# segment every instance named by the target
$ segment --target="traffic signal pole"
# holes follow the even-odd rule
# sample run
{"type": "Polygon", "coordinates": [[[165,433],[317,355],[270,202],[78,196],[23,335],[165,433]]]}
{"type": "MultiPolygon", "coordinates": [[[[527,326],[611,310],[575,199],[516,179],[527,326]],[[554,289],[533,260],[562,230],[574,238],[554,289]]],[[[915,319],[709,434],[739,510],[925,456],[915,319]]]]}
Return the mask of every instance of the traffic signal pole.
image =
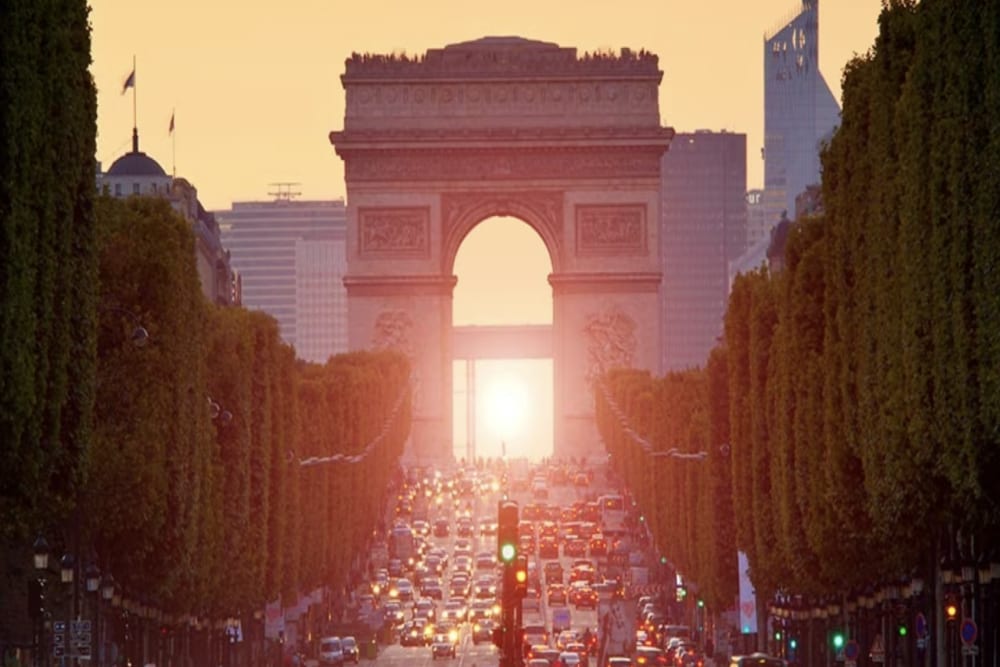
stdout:
{"type": "Polygon", "coordinates": [[[499,635],[493,639],[500,649],[500,667],[523,667],[522,626],[522,610],[518,574],[521,568],[526,568],[526,558],[520,555],[519,532],[519,515],[517,502],[502,499],[498,504],[498,556],[503,568],[501,604],[501,623],[499,635]]]}

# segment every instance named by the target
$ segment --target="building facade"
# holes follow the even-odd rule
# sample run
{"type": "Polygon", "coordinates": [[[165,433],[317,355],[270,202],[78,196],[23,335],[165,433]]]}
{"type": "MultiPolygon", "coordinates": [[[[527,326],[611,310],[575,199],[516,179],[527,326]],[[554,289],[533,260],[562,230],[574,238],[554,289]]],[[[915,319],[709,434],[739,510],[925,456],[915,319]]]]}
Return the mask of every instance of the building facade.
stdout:
{"type": "Polygon", "coordinates": [[[306,234],[295,242],[297,357],[312,362],[324,364],[331,355],[346,352],[348,347],[347,310],[347,293],[343,283],[343,278],[346,272],[346,235],[343,227],[333,230],[306,234]]]}
{"type": "Polygon", "coordinates": [[[219,305],[240,305],[240,276],[232,270],[229,253],[222,244],[219,226],[214,215],[206,211],[198,199],[196,188],[186,179],[169,176],[156,160],[139,150],[138,132],[134,128],[132,150],[115,160],[106,172],[97,169],[97,190],[118,198],[133,196],[149,196],[166,198],[174,209],[189,222],[196,239],[196,266],[203,294],[212,302],[219,305]]]}
{"type": "Polygon", "coordinates": [[[790,217],[794,215],[796,195],[820,180],[820,163],[819,154],[822,143],[830,138],[839,121],[839,106],[818,67],[818,0],[802,0],[798,12],[764,37],[765,138],[764,143],[764,202],[767,232],[781,219],[783,211],[790,217]]]}
{"type": "Polygon", "coordinates": [[[746,169],[746,135],[727,132],[698,131],[694,133],[677,133],[668,152],[662,157],[661,214],[661,250],[663,277],[660,289],[661,309],[662,370],[669,371],[703,365],[722,332],[729,287],[729,264],[745,251],[747,236],[746,169]]]}
{"type": "Polygon", "coordinates": [[[346,265],[346,208],[343,200],[315,201],[297,201],[288,196],[280,196],[274,201],[234,202],[229,210],[215,212],[222,228],[223,241],[231,253],[234,267],[239,271],[242,283],[243,304],[248,308],[267,312],[277,320],[283,341],[295,347],[298,358],[323,363],[330,356],[347,350],[346,293],[343,282],[346,265]]]}

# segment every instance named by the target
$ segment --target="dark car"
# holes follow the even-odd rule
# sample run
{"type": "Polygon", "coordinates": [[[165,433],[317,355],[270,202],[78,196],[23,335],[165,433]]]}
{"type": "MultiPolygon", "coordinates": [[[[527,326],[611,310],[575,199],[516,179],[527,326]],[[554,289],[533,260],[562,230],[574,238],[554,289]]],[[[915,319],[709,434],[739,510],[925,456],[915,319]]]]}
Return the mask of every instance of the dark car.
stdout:
{"type": "Polygon", "coordinates": [[[403,646],[426,646],[428,638],[423,631],[426,626],[426,622],[422,620],[417,620],[413,621],[409,621],[403,625],[400,635],[400,644],[403,646]]]}
{"type": "Polygon", "coordinates": [[[495,626],[492,619],[484,618],[473,623],[471,636],[473,644],[478,644],[481,642],[485,642],[489,643],[492,639],[492,632],[495,626]]]}
{"type": "Polygon", "coordinates": [[[351,636],[346,636],[342,638],[342,642],[343,661],[346,662],[350,661],[356,664],[359,662],[359,648],[355,637],[351,636]]]}
{"type": "Polygon", "coordinates": [[[431,646],[432,660],[441,657],[448,657],[453,658],[457,657],[457,631],[453,631],[451,635],[443,634],[436,634],[432,641],[431,646]]]}

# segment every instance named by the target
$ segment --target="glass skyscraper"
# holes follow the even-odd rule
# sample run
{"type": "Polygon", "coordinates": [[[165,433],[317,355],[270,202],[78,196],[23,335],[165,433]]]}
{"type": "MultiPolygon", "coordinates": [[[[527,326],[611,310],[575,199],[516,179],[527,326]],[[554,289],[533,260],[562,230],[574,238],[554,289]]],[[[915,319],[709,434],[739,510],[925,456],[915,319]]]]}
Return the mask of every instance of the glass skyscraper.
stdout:
{"type": "Polygon", "coordinates": [[[818,0],[802,0],[797,13],[764,38],[765,137],[764,142],[764,204],[767,226],[772,228],[781,218],[783,211],[790,218],[794,216],[795,198],[809,186],[820,181],[819,151],[822,142],[828,140],[839,121],[839,105],[819,70],[818,63],[818,0]]]}
{"type": "Polygon", "coordinates": [[[700,130],[693,133],[677,133],[661,162],[661,252],[663,279],[660,287],[662,371],[673,371],[704,365],[722,330],[729,288],[729,264],[745,252],[747,231],[746,176],[746,134],[700,130]]]}
{"type": "Polygon", "coordinates": [[[332,355],[346,352],[347,332],[346,289],[343,284],[343,276],[346,271],[346,206],[343,200],[321,201],[300,201],[280,196],[274,201],[233,202],[231,210],[215,212],[223,232],[223,239],[242,278],[243,303],[248,309],[265,311],[277,320],[283,341],[295,347],[298,358],[322,364],[332,355]]]}

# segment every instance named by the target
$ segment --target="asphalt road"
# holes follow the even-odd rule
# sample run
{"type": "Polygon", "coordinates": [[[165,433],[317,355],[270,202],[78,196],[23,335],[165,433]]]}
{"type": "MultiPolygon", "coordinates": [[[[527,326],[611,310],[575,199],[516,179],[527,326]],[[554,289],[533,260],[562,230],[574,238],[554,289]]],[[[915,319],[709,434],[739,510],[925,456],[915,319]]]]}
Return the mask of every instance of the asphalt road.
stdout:
{"type": "MultiPolygon", "coordinates": [[[[456,658],[432,658],[430,646],[402,646],[397,643],[387,646],[381,646],[375,662],[386,667],[418,667],[424,665],[445,663],[459,667],[480,667],[497,664],[499,658],[497,648],[488,641],[473,644],[468,624],[463,624],[456,658]]],[[[471,498],[472,514],[478,528],[479,519],[496,520],[498,492],[471,498]]],[[[550,489],[549,505],[567,505],[582,497],[590,490],[564,486],[550,489]]],[[[587,626],[593,631],[597,626],[597,615],[596,610],[570,608],[572,628],[581,630],[587,626]]],[[[552,625],[552,613],[547,604],[543,590],[540,612],[525,612],[524,625],[542,622],[550,630],[552,625]]],[[[479,536],[478,532],[472,539],[473,553],[483,551],[496,552],[496,536],[479,536]]],[[[429,518],[432,524],[434,519],[444,516],[454,519],[456,512],[452,504],[446,502],[440,507],[432,503],[429,518]]],[[[451,555],[456,539],[453,520],[451,536],[444,538],[429,537],[432,545],[443,547],[451,555]]],[[[512,495],[522,507],[531,500],[527,492],[512,495]]],[[[565,571],[569,571],[572,558],[560,557],[565,571]]],[[[441,578],[446,583],[450,573],[450,565],[441,578]]],[[[438,603],[438,609],[443,608],[443,601],[438,603]]],[[[545,561],[538,561],[540,567],[545,561]]],[[[445,600],[449,597],[446,589],[445,600]]]]}

